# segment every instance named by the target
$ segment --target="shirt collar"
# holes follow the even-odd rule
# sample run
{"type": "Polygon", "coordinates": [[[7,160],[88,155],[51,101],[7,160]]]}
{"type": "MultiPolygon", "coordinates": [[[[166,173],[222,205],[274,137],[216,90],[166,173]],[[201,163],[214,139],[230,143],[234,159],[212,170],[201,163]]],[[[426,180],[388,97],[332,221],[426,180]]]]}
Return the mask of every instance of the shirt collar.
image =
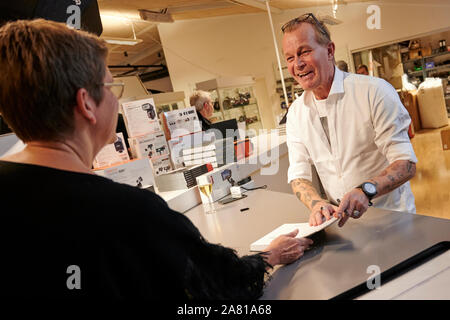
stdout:
{"type": "MultiPolygon", "coordinates": [[[[344,93],[344,82],[343,84],[344,78],[344,72],[339,69],[335,66],[335,70],[331,89],[330,90],[328,97],[335,94],[344,93]]],[[[313,100],[312,99],[312,92],[308,91],[309,92],[305,92],[305,98],[304,102],[313,100]]],[[[305,104],[308,105],[308,103],[305,104]]]]}
{"type": "Polygon", "coordinates": [[[335,94],[344,93],[344,82],[343,84],[344,76],[344,72],[335,66],[335,71],[332,86],[329,93],[329,96],[335,94]]]}

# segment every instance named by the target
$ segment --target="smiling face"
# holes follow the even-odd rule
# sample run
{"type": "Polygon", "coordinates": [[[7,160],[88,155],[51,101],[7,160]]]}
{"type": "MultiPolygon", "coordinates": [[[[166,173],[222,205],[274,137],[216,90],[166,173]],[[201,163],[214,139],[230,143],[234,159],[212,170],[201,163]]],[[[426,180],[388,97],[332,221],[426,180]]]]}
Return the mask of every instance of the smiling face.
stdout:
{"type": "Polygon", "coordinates": [[[313,91],[317,98],[323,99],[327,97],[333,80],[334,72],[334,43],[330,42],[325,46],[318,43],[316,37],[314,27],[308,23],[303,23],[291,32],[286,32],[283,37],[283,50],[289,72],[304,90],[309,90],[313,91]]]}

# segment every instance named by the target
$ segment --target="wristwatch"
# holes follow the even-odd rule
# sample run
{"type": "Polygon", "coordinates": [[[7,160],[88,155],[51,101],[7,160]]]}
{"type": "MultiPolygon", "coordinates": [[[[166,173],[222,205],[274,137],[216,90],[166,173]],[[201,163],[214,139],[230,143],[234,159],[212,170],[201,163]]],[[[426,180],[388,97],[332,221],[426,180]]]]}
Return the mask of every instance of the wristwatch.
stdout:
{"type": "Polygon", "coordinates": [[[377,192],[376,185],[370,182],[364,182],[359,186],[355,188],[357,188],[361,189],[367,197],[369,201],[369,206],[372,206],[372,202],[371,201],[377,194],[377,192]]]}

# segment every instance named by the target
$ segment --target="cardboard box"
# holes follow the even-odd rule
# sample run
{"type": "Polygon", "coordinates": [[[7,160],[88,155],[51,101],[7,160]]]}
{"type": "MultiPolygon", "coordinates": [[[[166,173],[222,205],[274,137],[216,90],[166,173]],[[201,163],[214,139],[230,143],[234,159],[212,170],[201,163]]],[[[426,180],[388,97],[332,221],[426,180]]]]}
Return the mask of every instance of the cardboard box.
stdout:
{"type": "Polygon", "coordinates": [[[399,92],[400,97],[403,104],[407,110],[411,118],[412,123],[415,131],[417,131],[421,130],[421,123],[420,119],[418,103],[417,96],[417,90],[412,90],[408,91],[403,91],[399,92]]]}
{"type": "Polygon", "coordinates": [[[409,59],[416,59],[421,57],[420,54],[420,50],[422,49],[418,48],[416,49],[410,49],[409,52],[409,59]]]}
{"type": "Polygon", "coordinates": [[[445,129],[441,131],[441,138],[443,149],[444,150],[450,150],[450,129],[445,129]]]}

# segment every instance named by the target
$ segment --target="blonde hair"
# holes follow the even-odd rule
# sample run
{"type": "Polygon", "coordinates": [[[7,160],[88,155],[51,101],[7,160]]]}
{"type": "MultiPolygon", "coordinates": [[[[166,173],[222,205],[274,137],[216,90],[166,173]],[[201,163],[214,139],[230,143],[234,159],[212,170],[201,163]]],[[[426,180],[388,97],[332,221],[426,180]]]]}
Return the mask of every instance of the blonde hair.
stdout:
{"type": "Polygon", "coordinates": [[[316,37],[316,42],[323,46],[329,45],[327,44],[331,42],[331,35],[329,30],[323,21],[318,19],[314,17],[314,15],[309,13],[293,19],[289,21],[283,25],[282,30],[283,34],[292,32],[296,30],[301,24],[306,23],[310,24],[314,29],[316,37]]]}

